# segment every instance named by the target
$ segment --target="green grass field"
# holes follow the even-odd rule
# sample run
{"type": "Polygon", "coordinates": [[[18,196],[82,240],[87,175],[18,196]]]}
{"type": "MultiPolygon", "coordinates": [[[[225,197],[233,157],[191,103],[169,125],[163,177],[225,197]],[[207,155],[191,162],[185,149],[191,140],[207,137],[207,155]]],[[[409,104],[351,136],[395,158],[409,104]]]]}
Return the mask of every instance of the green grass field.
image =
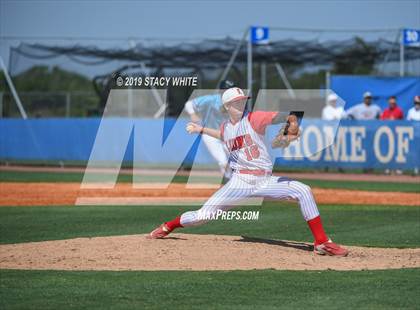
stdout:
{"type": "MultiPolygon", "coordinates": [[[[66,271],[44,271],[0,270],[0,309],[199,309],[300,309],[304,308],[339,309],[353,308],[370,309],[416,309],[419,304],[420,268],[412,269],[365,271],[287,271],[265,270],[221,272],[171,271],[148,272],[66,271]]],[[[71,206],[49,207],[12,207],[0,207],[0,244],[73,238],[147,233],[160,223],[194,207],[166,206],[71,206]]],[[[327,232],[337,242],[349,245],[408,248],[420,246],[420,207],[406,206],[320,205],[319,207],[327,232]]],[[[296,204],[267,202],[261,207],[247,207],[242,210],[260,210],[260,219],[254,222],[236,221],[219,221],[195,228],[182,229],[186,233],[236,235],[269,239],[284,239],[311,242],[312,238],[296,204]]],[[[418,184],[385,183],[379,182],[335,182],[314,180],[304,182],[312,186],[328,188],[346,188],[385,191],[419,192],[418,184]]],[[[22,173],[2,171],[0,175],[0,181],[33,182],[80,182],[82,175],[77,173],[22,173]]],[[[131,182],[131,176],[120,175],[119,182],[131,182]]],[[[175,182],[185,182],[185,177],[176,177],[175,182]]],[[[211,182],[211,177],[202,181],[211,182]]]]}
{"type": "MultiPolygon", "coordinates": [[[[164,206],[68,206],[66,207],[0,207],[0,243],[11,243],[72,238],[147,233],[164,221],[194,207],[164,206]]],[[[326,228],[332,238],[345,244],[384,247],[420,247],[420,207],[385,206],[329,205],[321,205],[319,207],[326,228]]],[[[261,238],[270,238],[303,241],[312,241],[310,233],[297,205],[293,204],[267,202],[261,207],[246,207],[241,210],[260,210],[260,219],[254,222],[244,221],[216,221],[200,227],[182,229],[187,233],[219,234],[228,235],[243,235],[261,238]]]]}
{"type": "Polygon", "coordinates": [[[220,309],[300,309],[304,308],[317,309],[415,309],[420,303],[418,289],[420,269],[407,269],[405,270],[336,272],[332,271],[315,272],[311,271],[302,272],[265,270],[259,271],[202,272],[71,272],[45,271],[20,271],[8,270],[0,271],[0,309],[220,309]]]}
{"type": "MultiPolygon", "coordinates": [[[[416,292],[420,283],[420,269],[405,270],[363,271],[342,272],[334,271],[277,271],[273,270],[218,272],[97,272],[0,270],[0,309],[124,309],[128,308],[175,309],[282,309],[321,308],[325,309],[348,308],[389,309],[394,308],[415,308],[420,302],[419,296],[416,292]]],[[[146,233],[164,220],[172,217],[189,208],[176,206],[155,207],[139,206],[66,206],[62,207],[0,207],[0,243],[11,243],[81,237],[146,233]]],[[[334,239],[345,244],[387,247],[420,247],[420,207],[374,206],[342,206],[324,205],[319,207],[327,230],[334,239]]],[[[261,210],[260,219],[255,223],[219,221],[201,227],[185,229],[185,233],[209,233],[307,241],[311,241],[311,236],[297,206],[293,204],[281,204],[269,202],[264,204],[262,208],[256,207],[246,209],[261,210]]]]}
{"type": "MultiPolygon", "coordinates": [[[[384,191],[407,192],[416,192],[420,193],[420,184],[414,183],[384,182],[360,181],[350,181],[344,180],[340,181],[318,180],[301,180],[306,184],[313,187],[339,189],[347,189],[371,191],[384,191]]],[[[0,171],[0,182],[81,182],[83,179],[83,173],[73,172],[65,172],[61,173],[55,172],[36,172],[14,171],[0,171]]],[[[214,183],[220,183],[220,179],[203,176],[196,179],[197,182],[214,183]]],[[[118,176],[118,182],[132,182],[132,176],[128,175],[122,174],[118,176]]],[[[180,183],[184,183],[188,181],[188,177],[184,176],[176,176],[173,180],[173,182],[180,183]]],[[[161,176],[147,176],[148,182],[158,182],[162,180],[161,176]]]]}

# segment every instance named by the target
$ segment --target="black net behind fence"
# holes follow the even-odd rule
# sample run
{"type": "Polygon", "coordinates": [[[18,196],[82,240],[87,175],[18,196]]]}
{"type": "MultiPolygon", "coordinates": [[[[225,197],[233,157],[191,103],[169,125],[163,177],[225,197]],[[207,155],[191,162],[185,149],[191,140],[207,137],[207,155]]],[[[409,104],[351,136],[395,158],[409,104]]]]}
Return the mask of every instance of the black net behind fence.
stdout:
{"type": "MultiPolygon", "coordinates": [[[[228,38],[221,40],[206,40],[194,43],[184,43],[170,46],[158,45],[148,46],[140,44],[131,49],[102,49],[92,46],[51,46],[39,44],[22,44],[11,50],[9,65],[9,69],[28,115],[32,117],[41,116],[68,116],[75,117],[101,114],[110,90],[115,86],[115,77],[132,75],[141,76],[197,76],[200,88],[215,88],[220,77],[240,41],[228,38]]],[[[395,42],[381,40],[366,42],[359,38],[349,40],[321,42],[315,41],[282,40],[259,46],[254,44],[253,49],[254,77],[253,86],[256,90],[261,86],[259,79],[259,67],[263,62],[267,68],[267,87],[283,88],[273,65],[280,62],[291,79],[292,86],[298,88],[318,88],[322,86],[325,78],[321,75],[304,79],[306,72],[329,70],[342,74],[377,74],[382,63],[399,61],[399,50],[395,42]]],[[[246,75],[247,51],[246,42],[242,42],[228,77],[240,86],[246,87],[246,75]]],[[[168,91],[169,114],[174,115],[179,113],[192,91],[192,87],[180,87],[168,91]]],[[[19,116],[18,111],[4,82],[2,87],[3,116],[19,116]]],[[[419,50],[415,48],[405,48],[405,61],[420,60],[419,50]]],[[[151,102],[150,115],[157,107],[151,102]]]]}

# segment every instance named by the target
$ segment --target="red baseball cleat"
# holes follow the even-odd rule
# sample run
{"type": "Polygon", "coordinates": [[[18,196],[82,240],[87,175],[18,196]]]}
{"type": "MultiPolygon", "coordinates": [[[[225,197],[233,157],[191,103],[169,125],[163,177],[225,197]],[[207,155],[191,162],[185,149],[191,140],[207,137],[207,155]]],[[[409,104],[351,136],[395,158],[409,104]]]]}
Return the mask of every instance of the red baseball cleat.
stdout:
{"type": "Polygon", "coordinates": [[[335,256],[339,256],[343,257],[348,255],[349,251],[346,249],[333,242],[329,239],[328,241],[321,244],[316,245],[315,243],[314,247],[314,251],[316,254],[323,255],[335,256]]]}
{"type": "Polygon", "coordinates": [[[162,224],[151,232],[150,233],[147,237],[147,238],[152,239],[161,239],[167,236],[172,231],[164,224],[162,224]]]}

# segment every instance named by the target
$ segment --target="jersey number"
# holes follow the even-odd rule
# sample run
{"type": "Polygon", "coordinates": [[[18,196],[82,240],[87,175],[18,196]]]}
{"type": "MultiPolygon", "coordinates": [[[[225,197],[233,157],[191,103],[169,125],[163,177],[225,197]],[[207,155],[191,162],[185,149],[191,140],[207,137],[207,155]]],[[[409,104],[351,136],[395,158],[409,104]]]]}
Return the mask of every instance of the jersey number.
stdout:
{"type": "Polygon", "coordinates": [[[245,150],[244,150],[248,161],[259,158],[260,154],[259,150],[257,145],[252,145],[249,147],[245,148],[245,150]]]}

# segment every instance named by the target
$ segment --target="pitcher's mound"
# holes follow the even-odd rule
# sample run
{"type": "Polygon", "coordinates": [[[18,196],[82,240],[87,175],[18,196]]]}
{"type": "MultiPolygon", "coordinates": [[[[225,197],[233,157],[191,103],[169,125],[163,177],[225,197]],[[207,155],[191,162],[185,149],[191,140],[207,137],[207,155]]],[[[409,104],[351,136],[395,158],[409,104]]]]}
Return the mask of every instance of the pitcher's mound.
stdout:
{"type": "Polygon", "coordinates": [[[289,241],[263,239],[247,237],[212,235],[174,234],[169,238],[158,240],[146,239],[146,235],[138,235],[86,238],[52,241],[0,245],[0,269],[41,269],[64,270],[245,270],[258,269],[301,270],[323,270],[327,269],[342,270],[347,270],[405,268],[420,267],[420,249],[399,249],[348,247],[350,251],[349,256],[344,258],[320,256],[313,253],[311,244],[289,241]]]}

